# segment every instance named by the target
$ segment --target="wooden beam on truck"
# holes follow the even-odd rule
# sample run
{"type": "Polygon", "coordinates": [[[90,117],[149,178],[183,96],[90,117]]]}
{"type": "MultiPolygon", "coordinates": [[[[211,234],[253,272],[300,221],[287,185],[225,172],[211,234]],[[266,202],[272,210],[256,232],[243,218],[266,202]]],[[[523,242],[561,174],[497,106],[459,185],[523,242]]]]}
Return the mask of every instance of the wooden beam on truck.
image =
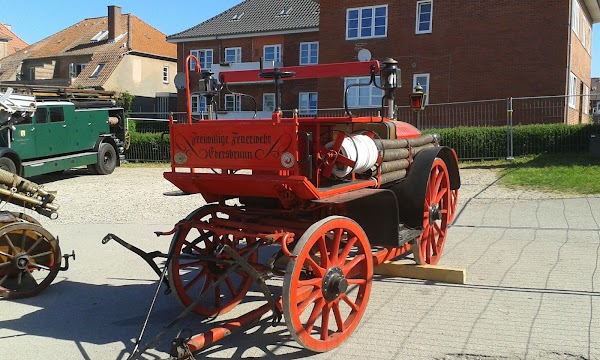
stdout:
{"type": "Polygon", "coordinates": [[[412,263],[408,263],[404,261],[388,261],[374,268],[374,274],[385,276],[390,276],[426,280],[434,282],[439,282],[457,284],[466,284],[466,269],[458,269],[439,266],[429,265],[423,266],[412,263]]]}

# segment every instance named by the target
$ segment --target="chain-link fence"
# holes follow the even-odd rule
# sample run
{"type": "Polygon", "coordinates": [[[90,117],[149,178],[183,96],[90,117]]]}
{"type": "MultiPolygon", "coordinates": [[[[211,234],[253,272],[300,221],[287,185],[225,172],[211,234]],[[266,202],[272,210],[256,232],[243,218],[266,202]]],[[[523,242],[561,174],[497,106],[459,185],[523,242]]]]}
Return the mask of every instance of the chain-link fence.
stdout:
{"type": "MultiPolygon", "coordinates": [[[[546,151],[562,151],[561,146],[569,149],[576,148],[587,149],[590,139],[590,134],[586,132],[569,134],[565,142],[558,144],[549,144],[543,140],[525,141],[517,130],[519,125],[544,124],[582,124],[594,122],[595,118],[589,105],[590,96],[584,95],[574,96],[526,97],[478,101],[432,104],[427,105],[425,111],[415,112],[407,106],[396,107],[397,119],[409,123],[424,131],[453,128],[460,130],[461,127],[492,128],[496,131],[482,131],[490,136],[478,139],[477,151],[473,152],[472,139],[462,138],[454,139],[453,146],[461,159],[481,159],[498,158],[498,146],[506,147],[505,156],[509,158],[523,154],[540,153],[546,151]]],[[[133,161],[155,161],[166,162],[170,161],[168,137],[160,140],[133,142],[126,154],[126,159],[133,161]]],[[[128,120],[128,128],[137,135],[148,133],[168,134],[169,113],[133,113],[128,120]]],[[[300,113],[299,117],[330,117],[347,116],[346,110],[342,108],[332,108],[300,113]]],[[[381,116],[381,108],[350,109],[352,116],[381,116]]],[[[174,121],[187,121],[186,113],[172,113],[174,121]]],[[[236,112],[240,118],[253,118],[254,112],[236,112]]],[[[291,117],[295,112],[291,110],[283,110],[284,117],[291,117]]],[[[194,115],[195,121],[203,118],[202,114],[194,115]]]]}

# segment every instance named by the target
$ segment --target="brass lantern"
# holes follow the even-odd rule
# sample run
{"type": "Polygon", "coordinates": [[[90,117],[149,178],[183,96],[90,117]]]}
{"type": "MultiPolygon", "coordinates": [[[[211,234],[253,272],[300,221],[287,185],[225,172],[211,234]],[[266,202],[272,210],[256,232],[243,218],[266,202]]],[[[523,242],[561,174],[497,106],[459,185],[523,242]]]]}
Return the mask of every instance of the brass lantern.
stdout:
{"type": "Polygon", "coordinates": [[[415,91],[409,95],[410,102],[410,106],[413,111],[418,112],[424,110],[425,106],[426,98],[427,94],[423,92],[423,88],[422,87],[418,82],[414,89],[415,91]]]}

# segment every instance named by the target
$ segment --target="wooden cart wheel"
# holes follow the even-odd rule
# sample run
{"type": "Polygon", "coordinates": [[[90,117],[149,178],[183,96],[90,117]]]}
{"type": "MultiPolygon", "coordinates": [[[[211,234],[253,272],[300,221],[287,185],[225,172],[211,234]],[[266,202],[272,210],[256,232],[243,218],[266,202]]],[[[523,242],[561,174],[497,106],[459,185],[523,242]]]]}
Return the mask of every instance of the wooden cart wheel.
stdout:
{"type": "Polygon", "coordinates": [[[450,200],[449,217],[448,222],[450,225],[454,219],[456,214],[456,210],[458,199],[458,189],[454,189],[456,190],[450,190],[450,200]]]}
{"type": "Polygon", "coordinates": [[[423,231],[422,235],[416,239],[416,244],[413,243],[413,252],[415,260],[417,264],[428,264],[432,265],[437,264],[441,256],[446,239],[451,203],[451,192],[449,184],[449,177],[446,165],[442,159],[436,158],[433,163],[428,180],[426,191],[424,206],[423,231]]]}
{"type": "Polygon", "coordinates": [[[312,225],[302,236],[294,248],[291,259],[287,267],[283,285],[282,302],[286,325],[292,336],[299,344],[312,351],[323,352],[337,347],[349,337],[358,324],[365,310],[370,292],[373,273],[373,261],[370,244],[362,228],[354,221],[348,218],[339,216],[330,216],[312,225]]]}
{"type": "Polygon", "coordinates": [[[0,297],[12,299],[30,297],[36,295],[50,285],[58,273],[61,263],[61,253],[57,241],[47,230],[35,223],[17,222],[5,226],[0,229],[0,297]]]}
{"type": "MultiPolygon", "coordinates": [[[[171,260],[168,269],[170,286],[175,292],[181,304],[185,307],[189,306],[219,278],[227,270],[228,266],[205,260],[206,257],[215,258],[214,251],[217,245],[224,243],[235,249],[241,249],[247,245],[247,241],[233,241],[230,237],[225,239],[209,231],[198,229],[197,224],[209,222],[215,218],[228,218],[228,215],[218,211],[218,205],[211,204],[195,210],[185,219],[191,221],[190,226],[183,227],[174,235],[170,248],[171,260]]],[[[207,295],[193,311],[199,314],[209,316],[213,316],[227,312],[237,305],[243,298],[248,291],[253,281],[251,277],[240,269],[233,272],[226,280],[215,287],[211,294],[207,295]]],[[[257,253],[255,252],[249,257],[248,261],[257,262],[257,253]]],[[[254,243],[257,239],[251,239],[249,243],[254,243]]]]}

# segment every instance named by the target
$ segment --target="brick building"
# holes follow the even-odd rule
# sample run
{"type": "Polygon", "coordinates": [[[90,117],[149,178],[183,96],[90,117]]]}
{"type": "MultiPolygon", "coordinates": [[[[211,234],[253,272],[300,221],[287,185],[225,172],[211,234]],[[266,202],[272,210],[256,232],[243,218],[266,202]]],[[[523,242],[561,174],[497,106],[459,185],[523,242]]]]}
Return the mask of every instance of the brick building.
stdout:
{"type": "MultiPolygon", "coordinates": [[[[179,71],[182,71],[183,56],[195,51],[212,50],[212,64],[229,61],[228,52],[241,51],[241,62],[257,62],[261,56],[270,59],[266,45],[279,44],[279,59],[284,66],[298,65],[302,59],[314,59],[320,63],[332,63],[393,57],[402,69],[402,87],[397,93],[400,105],[405,104],[416,83],[420,83],[428,94],[428,104],[520,97],[571,95],[589,95],[591,85],[591,25],[600,21],[600,6],[597,0],[516,1],[401,0],[355,0],[287,1],[247,0],[233,8],[188,30],[168,37],[169,41],[178,43],[179,71]]],[[[343,108],[343,90],[347,84],[366,81],[367,78],[348,78],[288,82],[284,84],[283,109],[299,107],[343,108]]],[[[565,101],[565,115],[551,121],[581,122],[590,111],[588,98],[572,96],[565,101]]],[[[350,107],[378,107],[380,90],[373,88],[351,89],[349,96],[350,107]]],[[[245,87],[258,98],[264,108],[271,86],[245,87]]],[[[239,100],[223,99],[222,109],[231,109],[239,100]]],[[[243,101],[241,109],[249,110],[243,101]]],[[[178,103],[183,110],[183,97],[178,103]]]]}
{"type": "Polygon", "coordinates": [[[8,24],[4,24],[0,23],[0,59],[13,54],[28,46],[28,44],[17,36],[12,30],[12,26],[8,24]]]}

